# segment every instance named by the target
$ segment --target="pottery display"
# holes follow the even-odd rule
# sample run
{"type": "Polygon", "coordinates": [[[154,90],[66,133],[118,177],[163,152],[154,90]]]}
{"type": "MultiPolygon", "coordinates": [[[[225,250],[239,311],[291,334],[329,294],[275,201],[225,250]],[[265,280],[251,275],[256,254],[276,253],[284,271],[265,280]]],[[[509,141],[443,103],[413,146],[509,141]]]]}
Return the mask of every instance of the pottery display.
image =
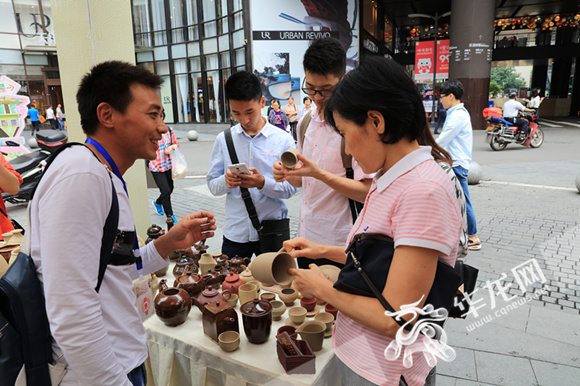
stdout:
{"type": "Polygon", "coordinates": [[[240,336],[238,332],[234,331],[226,331],[221,333],[218,337],[218,343],[221,349],[227,352],[235,351],[239,346],[240,342],[240,336]]]}
{"type": "Polygon", "coordinates": [[[293,305],[295,300],[298,298],[298,294],[296,290],[292,288],[286,288],[281,290],[278,296],[285,304],[287,306],[291,306],[293,305]]]}
{"type": "Polygon", "coordinates": [[[275,321],[279,321],[286,310],[286,306],[285,305],[282,301],[277,300],[274,300],[270,301],[273,307],[272,314],[273,320],[275,321]]]}
{"type": "Polygon", "coordinates": [[[231,294],[231,296],[226,301],[231,307],[235,307],[237,305],[238,301],[239,298],[237,294],[231,294]]]}
{"type": "Polygon", "coordinates": [[[192,246],[192,258],[193,258],[196,265],[198,265],[199,259],[200,259],[202,254],[205,253],[209,246],[205,244],[203,244],[203,241],[200,241],[192,246]]]}
{"type": "Polygon", "coordinates": [[[180,255],[182,256],[176,262],[173,270],[173,274],[175,278],[179,277],[179,276],[183,275],[184,272],[186,267],[189,267],[190,271],[190,272],[195,273],[197,272],[197,265],[196,267],[192,258],[184,255],[180,255]]]}
{"type": "Polygon", "coordinates": [[[180,276],[176,278],[174,283],[174,287],[178,288],[182,288],[186,290],[192,298],[197,298],[202,292],[205,288],[206,285],[204,279],[199,275],[191,272],[189,266],[186,266],[184,273],[180,276]]]}
{"type": "Polygon", "coordinates": [[[237,255],[228,260],[229,266],[231,268],[237,268],[239,273],[242,269],[242,265],[244,265],[247,267],[250,262],[250,258],[247,257],[243,258],[237,255]]]}
{"type": "Polygon", "coordinates": [[[247,302],[251,301],[258,298],[258,289],[255,283],[245,283],[238,288],[238,292],[239,300],[240,304],[242,305],[247,302]]]}
{"type": "Polygon", "coordinates": [[[153,224],[148,228],[146,232],[147,234],[147,238],[145,242],[147,244],[165,234],[165,230],[163,230],[160,226],[153,224]]]}
{"type": "Polygon", "coordinates": [[[288,273],[288,268],[296,268],[296,262],[290,253],[286,252],[283,247],[280,251],[263,253],[254,258],[249,267],[255,279],[263,283],[272,285],[276,284],[281,285],[286,285],[290,283],[294,280],[294,276],[288,273]]]}
{"type": "Polygon", "coordinates": [[[257,344],[267,341],[269,337],[272,323],[272,311],[273,307],[270,302],[262,300],[254,299],[253,301],[247,302],[240,307],[244,331],[249,342],[257,344]]]}
{"type": "Polygon", "coordinates": [[[309,312],[313,311],[317,304],[317,299],[315,298],[302,297],[300,300],[300,303],[302,307],[303,307],[309,312]]]}
{"type": "Polygon", "coordinates": [[[232,294],[227,290],[222,293],[213,288],[208,288],[203,290],[200,295],[196,298],[192,298],[192,302],[203,312],[205,304],[208,303],[215,302],[220,300],[225,302],[232,294]]]}
{"type": "Polygon", "coordinates": [[[206,272],[215,270],[217,263],[215,259],[213,258],[211,254],[207,253],[203,253],[199,261],[199,265],[200,271],[198,272],[203,273],[202,274],[206,272]]]}
{"type": "Polygon", "coordinates": [[[239,325],[237,312],[222,299],[212,302],[206,303],[203,310],[202,322],[205,336],[218,343],[218,336],[225,331],[234,331],[239,332],[239,325]]]}
{"type": "Polygon", "coordinates": [[[210,288],[211,287],[217,289],[219,289],[221,285],[222,281],[222,276],[220,272],[212,271],[207,271],[201,275],[205,283],[206,288],[210,288]]]}
{"type": "Polygon", "coordinates": [[[216,253],[211,256],[215,259],[217,266],[218,267],[222,267],[226,266],[227,269],[228,264],[229,266],[228,261],[229,259],[227,255],[220,253],[216,253]]]}
{"type": "Polygon", "coordinates": [[[184,289],[178,288],[168,288],[165,280],[160,281],[160,291],[155,298],[154,303],[155,311],[157,315],[164,324],[168,326],[176,326],[181,324],[186,320],[191,308],[191,299],[188,293],[184,289]]]}
{"type": "MultiPolygon", "coordinates": [[[[241,279],[244,283],[247,283],[251,281],[255,280],[249,268],[246,268],[246,269],[239,274],[239,275],[241,279]]],[[[231,265],[230,266],[231,268],[231,265]]]]}
{"type": "Polygon", "coordinates": [[[308,321],[299,326],[296,331],[300,336],[303,340],[307,341],[312,351],[318,351],[322,349],[326,327],[325,323],[313,320],[315,321],[308,321]]]}
{"type": "Polygon", "coordinates": [[[225,279],[222,285],[222,289],[227,290],[228,290],[234,294],[238,294],[238,288],[245,283],[240,279],[239,275],[232,273],[230,273],[225,279]]]}
{"type": "Polygon", "coordinates": [[[300,324],[304,322],[306,317],[307,310],[303,307],[293,307],[288,310],[288,315],[290,320],[295,324],[300,324]]]}

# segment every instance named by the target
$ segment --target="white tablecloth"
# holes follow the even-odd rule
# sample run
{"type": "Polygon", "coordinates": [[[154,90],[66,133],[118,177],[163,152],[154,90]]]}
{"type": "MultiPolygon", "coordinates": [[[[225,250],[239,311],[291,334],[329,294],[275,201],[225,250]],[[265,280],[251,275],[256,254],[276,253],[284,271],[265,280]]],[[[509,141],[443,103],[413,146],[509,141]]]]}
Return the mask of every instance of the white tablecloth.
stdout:
{"type": "Polygon", "coordinates": [[[192,308],[187,320],[177,327],[166,327],[155,314],[145,322],[149,351],[149,358],[147,362],[148,386],[222,385],[233,386],[260,385],[340,385],[340,376],[336,365],[332,347],[332,338],[326,338],[322,350],[315,353],[316,357],[316,374],[303,374],[287,375],[277,357],[275,334],[278,328],[284,325],[288,315],[287,310],[280,321],[273,321],[271,335],[267,342],[260,344],[249,343],[243,330],[242,316],[237,305],[236,310],[238,314],[240,334],[240,347],[232,353],[225,352],[215,343],[203,334],[202,315],[197,306],[192,308]]]}

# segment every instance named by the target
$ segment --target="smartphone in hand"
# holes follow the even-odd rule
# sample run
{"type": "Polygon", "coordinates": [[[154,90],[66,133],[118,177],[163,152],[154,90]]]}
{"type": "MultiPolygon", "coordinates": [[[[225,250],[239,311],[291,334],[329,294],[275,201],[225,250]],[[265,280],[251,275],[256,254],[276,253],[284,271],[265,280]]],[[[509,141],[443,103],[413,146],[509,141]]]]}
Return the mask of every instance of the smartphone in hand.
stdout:
{"type": "Polygon", "coordinates": [[[239,163],[237,164],[229,165],[228,168],[233,174],[251,174],[246,164],[244,163],[239,163]]]}

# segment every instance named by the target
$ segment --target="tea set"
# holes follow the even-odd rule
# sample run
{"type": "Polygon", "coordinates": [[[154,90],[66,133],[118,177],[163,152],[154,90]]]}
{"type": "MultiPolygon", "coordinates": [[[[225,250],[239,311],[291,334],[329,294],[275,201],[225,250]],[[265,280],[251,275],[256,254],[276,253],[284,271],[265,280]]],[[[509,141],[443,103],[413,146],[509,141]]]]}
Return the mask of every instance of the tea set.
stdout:
{"type": "Polygon", "coordinates": [[[299,335],[308,344],[312,352],[321,350],[324,338],[331,336],[337,310],[328,304],[322,313],[316,298],[301,297],[297,290],[291,286],[294,276],[287,273],[288,269],[296,267],[294,258],[285,250],[260,254],[252,260],[236,256],[232,258],[220,253],[210,254],[198,248],[194,256],[181,251],[172,273],[175,277],[173,287],[168,287],[167,280],[163,278],[159,283],[159,291],[154,301],[155,311],[160,320],[169,327],[177,326],[185,322],[192,307],[196,306],[202,314],[203,333],[227,353],[236,350],[240,343],[240,329],[237,308],[241,314],[242,327],[248,342],[259,345],[269,340],[273,321],[281,321],[283,316],[287,311],[288,317],[277,333],[288,332],[291,339],[297,339],[299,335]],[[299,305],[294,304],[299,299],[299,305]]]}

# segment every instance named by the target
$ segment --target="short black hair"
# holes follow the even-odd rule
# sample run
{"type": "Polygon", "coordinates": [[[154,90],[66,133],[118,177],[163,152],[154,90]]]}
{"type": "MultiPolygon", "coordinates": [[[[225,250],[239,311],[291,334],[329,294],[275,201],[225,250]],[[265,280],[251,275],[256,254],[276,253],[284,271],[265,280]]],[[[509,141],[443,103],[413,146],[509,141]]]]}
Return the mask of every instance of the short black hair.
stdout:
{"type": "Polygon", "coordinates": [[[396,143],[406,136],[411,141],[417,139],[421,136],[426,124],[426,116],[421,95],[411,78],[400,65],[391,59],[373,56],[367,58],[355,69],[346,74],[342,81],[338,85],[326,105],[325,112],[325,120],[335,127],[333,112],[337,113],[343,118],[361,126],[365,123],[368,117],[368,111],[373,110],[380,112],[384,117],[385,129],[381,139],[383,143],[390,144],[396,143]]]}
{"type": "Polygon", "coordinates": [[[306,100],[310,100],[312,103],[312,99],[310,97],[306,96],[303,98],[303,103],[307,102],[306,101],[306,100]]]}
{"type": "Polygon", "coordinates": [[[313,74],[325,76],[331,74],[340,78],[346,72],[346,53],[339,40],[332,38],[321,38],[312,41],[304,54],[303,63],[304,70],[313,74]]]}
{"type": "Polygon", "coordinates": [[[98,126],[99,122],[97,114],[97,108],[100,103],[107,103],[116,110],[122,113],[126,111],[127,106],[132,102],[133,96],[130,87],[135,84],[139,84],[158,90],[163,82],[163,79],[158,75],[150,72],[148,69],[125,62],[119,61],[107,61],[94,66],[82,79],[76,95],[77,102],[81,120],[81,125],[83,130],[86,135],[94,134],[98,126]]]}
{"type": "Polygon", "coordinates": [[[440,94],[444,94],[446,95],[453,94],[454,96],[457,100],[461,100],[462,96],[463,96],[464,90],[462,83],[456,80],[451,79],[443,83],[440,87],[440,94]]]}
{"type": "Polygon", "coordinates": [[[243,101],[259,100],[262,96],[261,84],[259,78],[253,73],[245,71],[240,71],[231,75],[226,82],[225,87],[225,94],[226,100],[243,101]]]}

